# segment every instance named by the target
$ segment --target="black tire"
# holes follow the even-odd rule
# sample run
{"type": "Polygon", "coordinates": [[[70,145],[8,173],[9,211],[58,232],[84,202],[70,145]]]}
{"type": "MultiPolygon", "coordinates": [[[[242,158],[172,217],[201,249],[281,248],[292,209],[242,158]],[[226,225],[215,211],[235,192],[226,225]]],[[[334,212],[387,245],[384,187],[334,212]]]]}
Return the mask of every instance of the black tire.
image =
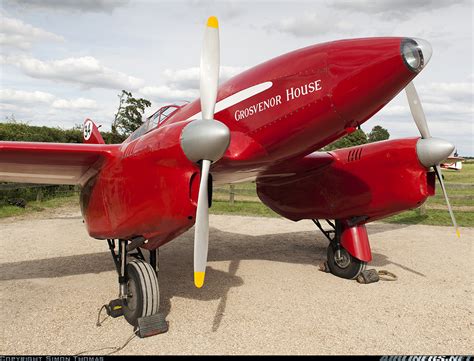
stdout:
{"type": "Polygon", "coordinates": [[[127,294],[127,299],[124,303],[124,317],[131,325],[136,326],[139,318],[152,315],[158,313],[160,299],[157,275],[155,271],[151,265],[141,260],[133,260],[127,264],[128,281],[127,294]]]}
{"type": "Polygon", "coordinates": [[[327,251],[327,263],[331,273],[339,277],[347,279],[356,279],[365,268],[367,263],[356,258],[351,255],[340,245],[341,259],[336,260],[336,253],[333,245],[329,244],[327,251]]]}

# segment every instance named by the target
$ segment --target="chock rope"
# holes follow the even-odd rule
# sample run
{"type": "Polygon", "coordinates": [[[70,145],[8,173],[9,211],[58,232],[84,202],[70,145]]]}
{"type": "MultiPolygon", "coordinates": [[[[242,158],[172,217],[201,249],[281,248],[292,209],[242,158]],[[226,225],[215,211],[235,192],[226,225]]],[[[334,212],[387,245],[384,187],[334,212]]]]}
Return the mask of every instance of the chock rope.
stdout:
{"type": "Polygon", "coordinates": [[[133,334],[132,334],[122,346],[118,347],[111,347],[113,346],[100,348],[99,349],[87,350],[76,354],[73,356],[77,356],[82,355],[88,353],[100,351],[104,350],[111,349],[112,351],[104,355],[111,355],[125,348],[137,335],[138,330],[134,330],[133,334]]]}
{"type": "Polygon", "coordinates": [[[398,276],[397,276],[393,273],[386,270],[377,270],[378,274],[382,280],[387,281],[394,281],[398,280],[398,276]]]}
{"type": "Polygon", "coordinates": [[[107,315],[102,321],[100,321],[100,317],[102,310],[107,308],[107,305],[103,305],[99,311],[96,325],[98,327],[102,326],[102,324],[111,316],[107,315]]]}
{"type": "MultiPolygon", "coordinates": [[[[130,336],[122,346],[116,347],[108,346],[110,347],[105,347],[97,349],[83,351],[74,355],[75,356],[83,355],[83,354],[100,351],[105,350],[113,350],[105,355],[111,355],[125,348],[132,340],[134,338],[138,335],[138,329],[135,328],[132,335],[130,336]]],[[[102,312],[103,309],[106,309],[107,305],[103,305],[100,309],[98,314],[96,326],[101,327],[104,321],[108,319],[111,316],[107,315],[101,322],[100,320],[100,316],[102,312]]]]}

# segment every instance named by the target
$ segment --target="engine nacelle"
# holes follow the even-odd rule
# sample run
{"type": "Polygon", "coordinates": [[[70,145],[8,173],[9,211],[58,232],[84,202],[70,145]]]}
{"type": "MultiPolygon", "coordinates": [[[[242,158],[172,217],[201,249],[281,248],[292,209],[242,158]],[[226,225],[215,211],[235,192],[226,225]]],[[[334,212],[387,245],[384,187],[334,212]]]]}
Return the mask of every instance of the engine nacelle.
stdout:
{"type": "Polygon", "coordinates": [[[303,174],[298,173],[293,176],[284,178],[263,178],[257,181],[257,191],[262,202],[281,215],[292,220],[309,219],[342,219],[354,224],[364,223],[420,206],[429,196],[434,194],[435,180],[434,173],[420,163],[416,150],[417,138],[410,138],[378,142],[330,152],[334,159],[326,165],[303,174]]]}

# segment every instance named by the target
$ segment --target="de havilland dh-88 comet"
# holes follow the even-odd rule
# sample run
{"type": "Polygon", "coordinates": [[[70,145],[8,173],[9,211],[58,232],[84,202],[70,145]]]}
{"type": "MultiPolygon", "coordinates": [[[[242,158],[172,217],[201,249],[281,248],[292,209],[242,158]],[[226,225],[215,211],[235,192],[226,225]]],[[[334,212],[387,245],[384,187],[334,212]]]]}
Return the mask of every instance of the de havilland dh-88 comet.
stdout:
{"type": "Polygon", "coordinates": [[[320,220],[326,220],[333,230],[324,232],[328,239],[327,264],[332,274],[347,279],[357,278],[372,257],[366,224],[421,205],[430,196],[434,195],[436,176],[441,185],[456,232],[459,233],[446,193],[439,163],[448,157],[455,148],[449,142],[431,136],[420,101],[412,81],[429,62],[433,50],[428,42],[417,38],[388,37],[342,40],[310,46],[280,56],[249,69],[219,85],[219,35],[217,18],[211,17],[207,20],[201,56],[200,98],[183,106],[171,105],[160,108],[121,144],[105,144],[96,125],[87,118],[84,124],[84,144],[68,144],[25,142],[0,142],[0,181],[34,183],[79,185],[81,210],[89,236],[108,242],[119,277],[119,297],[115,305],[130,324],[137,325],[140,319],[158,314],[159,290],[156,271],[157,249],[194,226],[194,282],[197,288],[203,287],[208,252],[209,218],[213,185],[254,180],[260,200],[279,215],[294,221],[310,219],[323,231],[320,220]],[[355,130],[374,115],[404,89],[412,114],[421,136],[377,142],[329,152],[318,150],[355,130]],[[149,251],[149,256],[144,258],[143,250],[149,251]]]}

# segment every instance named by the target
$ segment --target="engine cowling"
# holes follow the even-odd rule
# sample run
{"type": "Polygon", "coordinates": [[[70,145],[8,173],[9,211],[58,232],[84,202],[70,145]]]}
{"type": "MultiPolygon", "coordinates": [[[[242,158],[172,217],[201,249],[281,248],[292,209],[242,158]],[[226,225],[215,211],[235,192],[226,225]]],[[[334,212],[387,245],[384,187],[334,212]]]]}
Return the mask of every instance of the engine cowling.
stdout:
{"type": "Polygon", "coordinates": [[[305,173],[298,173],[293,176],[283,179],[262,178],[257,180],[257,192],[262,202],[281,215],[292,220],[309,219],[342,219],[362,223],[381,218],[420,206],[429,196],[434,194],[435,176],[428,168],[421,164],[417,154],[417,138],[383,141],[330,152],[334,160],[324,166],[305,173]]]}

